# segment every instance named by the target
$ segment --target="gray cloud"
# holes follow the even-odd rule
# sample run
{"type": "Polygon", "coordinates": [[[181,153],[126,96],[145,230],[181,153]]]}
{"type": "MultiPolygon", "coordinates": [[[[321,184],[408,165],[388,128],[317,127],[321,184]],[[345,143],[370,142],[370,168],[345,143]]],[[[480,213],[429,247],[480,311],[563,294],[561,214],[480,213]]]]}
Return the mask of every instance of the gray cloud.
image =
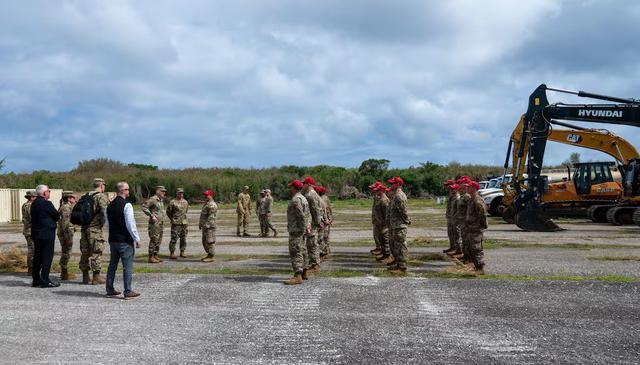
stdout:
{"type": "MultiPolygon", "coordinates": [[[[394,166],[406,166],[426,161],[445,163],[450,161],[501,164],[510,132],[526,106],[528,95],[540,82],[622,96],[640,96],[634,28],[640,19],[639,6],[627,1],[433,1],[240,1],[192,1],[188,6],[176,1],[51,2],[45,1],[3,2],[0,8],[0,142],[10,170],[25,171],[36,169],[64,170],[74,167],[78,160],[99,157],[156,164],[165,167],[212,166],[268,166],[288,164],[332,164],[354,166],[368,157],[388,157],[394,166]]],[[[549,146],[548,162],[557,163],[567,158],[568,148],[549,146]]],[[[631,128],[609,127],[639,145],[638,132],[631,128]]],[[[581,151],[586,158],[605,158],[595,153],[581,151]]]]}

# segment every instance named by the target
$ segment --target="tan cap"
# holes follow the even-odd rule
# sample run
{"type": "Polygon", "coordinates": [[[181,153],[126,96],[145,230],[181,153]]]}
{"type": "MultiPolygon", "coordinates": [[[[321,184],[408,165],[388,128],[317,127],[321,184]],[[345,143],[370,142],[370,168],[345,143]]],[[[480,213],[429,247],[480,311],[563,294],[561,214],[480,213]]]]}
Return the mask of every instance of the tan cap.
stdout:
{"type": "Polygon", "coordinates": [[[160,185],[161,186],[156,186],[155,188],[156,192],[158,190],[166,192],[168,190],[165,187],[160,185]]]}
{"type": "Polygon", "coordinates": [[[249,190],[249,186],[246,186],[246,185],[242,188],[245,190],[249,190]]]}
{"type": "Polygon", "coordinates": [[[28,190],[25,194],[25,198],[30,198],[38,195],[36,193],[34,190],[28,190]]]}
{"type": "Polygon", "coordinates": [[[180,187],[181,188],[177,188],[176,190],[176,193],[184,193],[184,189],[180,187]]]}
{"type": "Polygon", "coordinates": [[[96,183],[103,183],[104,185],[105,181],[103,178],[94,178],[93,182],[96,183]]]}
{"type": "Polygon", "coordinates": [[[67,197],[72,196],[74,195],[74,191],[63,191],[62,193],[62,197],[67,197]]]}

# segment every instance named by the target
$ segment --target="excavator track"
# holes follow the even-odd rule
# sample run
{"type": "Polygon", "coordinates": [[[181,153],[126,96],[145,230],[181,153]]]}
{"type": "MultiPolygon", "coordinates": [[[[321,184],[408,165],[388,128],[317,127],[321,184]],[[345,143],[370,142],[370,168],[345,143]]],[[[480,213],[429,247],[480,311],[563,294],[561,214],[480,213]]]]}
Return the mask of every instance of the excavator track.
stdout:
{"type": "Polygon", "coordinates": [[[633,214],[633,221],[636,225],[640,226],[640,208],[639,208],[635,210],[633,214]]]}
{"type": "Polygon", "coordinates": [[[635,206],[623,206],[619,207],[614,207],[608,210],[606,214],[607,220],[611,224],[620,226],[621,225],[629,225],[634,223],[633,217],[634,213],[637,209],[635,206]]]}
{"type": "Polygon", "coordinates": [[[614,205],[596,205],[589,207],[587,213],[588,217],[592,222],[597,223],[608,223],[607,218],[607,211],[614,207],[614,205]]]}

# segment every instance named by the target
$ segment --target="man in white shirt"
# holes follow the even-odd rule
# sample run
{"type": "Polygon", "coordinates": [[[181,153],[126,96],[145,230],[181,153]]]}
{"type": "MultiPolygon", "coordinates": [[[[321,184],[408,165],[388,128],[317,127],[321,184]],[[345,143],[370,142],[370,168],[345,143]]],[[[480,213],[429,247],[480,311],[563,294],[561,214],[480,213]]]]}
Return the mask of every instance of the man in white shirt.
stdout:
{"type": "Polygon", "coordinates": [[[129,185],[125,182],[119,182],[116,187],[118,195],[108,206],[105,210],[106,223],[109,233],[108,243],[109,241],[111,256],[107,274],[106,289],[108,297],[120,295],[122,293],[114,289],[115,275],[119,261],[122,261],[123,270],[124,294],[125,299],[138,297],[140,294],[132,290],[131,285],[132,281],[133,261],[135,253],[135,248],[140,248],[140,239],[135,222],[133,208],[131,204],[126,199],[129,195],[129,185]]]}

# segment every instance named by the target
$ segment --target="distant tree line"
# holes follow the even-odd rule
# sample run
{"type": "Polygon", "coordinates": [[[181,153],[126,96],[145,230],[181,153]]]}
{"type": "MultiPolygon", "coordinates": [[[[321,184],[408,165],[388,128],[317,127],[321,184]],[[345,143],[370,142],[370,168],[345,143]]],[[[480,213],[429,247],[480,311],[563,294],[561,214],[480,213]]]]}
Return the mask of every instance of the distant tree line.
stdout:
{"type": "Polygon", "coordinates": [[[348,168],[324,165],[312,166],[285,166],[261,169],[213,168],[160,169],[156,166],[136,163],[125,163],[105,158],[80,161],[75,169],[67,172],[50,172],[42,169],[28,174],[0,173],[0,187],[9,188],[25,188],[34,187],[38,184],[46,184],[51,187],[77,191],[90,191],[93,177],[103,177],[107,182],[109,191],[115,190],[115,184],[119,181],[127,181],[130,185],[133,200],[138,202],[152,194],[155,186],[164,185],[172,196],[177,187],[183,187],[188,198],[192,200],[200,200],[202,191],[212,187],[216,192],[216,200],[224,202],[233,201],[244,185],[248,185],[254,195],[264,188],[272,189],[274,197],[281,199],[288,199],[287,184],[293,179],[313,176],[318,184],[328,187],[328,193],[334,198],[346,199],[369,196],[368,186],[377,180],[384,181],[394,176],[401,176],[406,181],[406,193],[412,197],[426,197],[445,194],[442,183],[445,179],[468,175],[476,179],[482,179],[502,174],[502,168],[495,166],[473,165],[465,165],[455,162],[444,165],[426,162],[414,167],[390,169],[389,165],[390,161],[385,159],[370,159],[363,161],[359,168],[348,168]]]}

